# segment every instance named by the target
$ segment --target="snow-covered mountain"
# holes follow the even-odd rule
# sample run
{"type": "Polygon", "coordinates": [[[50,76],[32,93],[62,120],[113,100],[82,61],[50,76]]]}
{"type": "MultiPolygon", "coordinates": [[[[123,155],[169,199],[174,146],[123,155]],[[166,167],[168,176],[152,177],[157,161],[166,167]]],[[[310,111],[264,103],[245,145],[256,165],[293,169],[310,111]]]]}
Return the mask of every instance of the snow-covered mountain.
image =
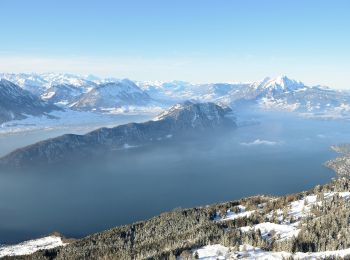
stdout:
{"type": "Polygon", "coordinates": [[[41,74],[33,73],[28,74],[26,73],[0,73],[0,77],[16,84],[22,88],[31,92],[37,95],[41,95],[48,89],[53,86],[60,85],[70,85],[76,87],[81,87],[87,91],[96,86],[96,83],[91,79],[98,80],[91,75],[85,76],[75,75],[71,74],[51,73],[45,73],[41,74]]]}
{"type": "Polygon", "coordinates": [[[188,123],[190,122],[192,128],[199,129],[207,129],[214,128],[219,125],[222,126],[226,125],[231,125],[234,120],[231,108],[223,108],[213,103],[195,103],[188,101],[174,105],[169,109],[157,116],[154,120],[157,121],[166,121],[171,122],[179,128],[181,124],[185,128],[189,128],[188,123]]]}
{"type": "Polygon", "coordinates": [[[5,79],[21,87],[22,88],[31,92],[34,94],[39,95],[43,90],[44,92],[44,87],[47,83],[47,81],[42,77],[37,74],[29,74],[21,73],[17,74],[13,73],[1,73],[0,76],[1,79],[5,79]]]}
{"type": "Polygon", "coordinates": [[[74,109],[83,110],[107,110],[124,106],[146,106],[150,104],[152,100],[149,95],[138,87],[134,82],[127,79],[124,79],[119,81],[99,84],[96,88],[94,88],[80,97],[71,107],[74,109]]]}
{"type": "Polygon", "coordinates": [[[179,100],[184,99],[186,100],[191,99],[202,99],[214,101],[215,100],[230,100],[227,102],[234,102],[235,100],[243,98],[248,100],[251,99],[257,99],[266,96],[272,96],[278,94],[297,90],[297,89],[305,87],[301,82],[288,79],[285,75],[274,79],[266,78],[262,81],[249,83],[221,83],[199,84],[193,84],[186,82],[179,81],[165,82],[166,83],[157,82],[153,83],[149,82],[143,83],[138,81],[138,85],[153,97],[166,99],[175,99],[179,100]]]}
{"type": "Polygon", "coordinates": [[[78,75],[49,73],[41,74],[10,74],[0,74],[0,78],[4,78],[17,84],[21,87],[31,92],[45,101],[64,106],[71,109],[107,113],[121,113],[143,111],[154,111],[154,109],[167,108],[177,103],[192,100],[198,102],[214,102],[221,105],[234,107],[234,109],[267,110],[287,111],[300,113],[307,116],[338,117],[350,116],[350,92],[340,91],[319,86],[307,86],[299,81],[291,79],[286,76],[281,76],[274,78],[266,78],[258,82],[230,83],[219,83],[197,84],[181,81],[162,82],[158,81],[152,82],[135,82],[126,79],[122,80],[115,78],[100,78],[92,75],[82,76],[78,75]]]}
{"type": "Polygon", "coordinates": [[[168,103],[188,100],[217,102],[216,103],[233,107],[237,109],[250,107],[254,109],[263,110],[291,111],[301,113],[324,113],[331,115],[348,113],[350,98],[350,94],[347,92],[340,91],[318,86],[313,87],[307,86],[299,81],[290,79],[286,76],[281,76],[274,78],[266,78],[261,81],[248,83],[226,83],[204,84],[193,84],[179,81],[175,81],[168,83],[154,82],[138,83],[138,85],[148,93],[152,97],[157,100],[162,101],[166,100],[168,103]]]}
{"type": "MultiPolygon", "coordinates": [[[[350,96],[348,92],[334,90],[329,88],[318,86],[310,87],[306,86],[299,82],[298,82],[288,86],[285,90],[267,94],[263,95],[257,100],[261,108],[265,109],[284,110],[295,111],[303,113],[328,113],[344,112],[349,105],[350,101],[350,96]]],[[[288,78],[285,82],[289,82],[288,78]]],[[[281,87],[277,88],[281,90],[281,87]]],[[[280,86],[283,86],[281,83],[280,86]]]]}
{"type": "Polygon", "coordinates": [[[231,94],[238,90],[248,87],[251,84],[245,83],[220,83],[198,84],[193,84],[188,82],[180,81],[173,81],[171,82],[137,82],[138,86],[151,96],[153,98],[162,102],[166,102],[170,103],[179,102],[187,100],[206,101],[215,101],[226,96],[231,94]]]}
{"type": "Polygon", "coordinates": [[[61,84],[57,85],[54,85],[47,89],[45,91],[41,96],[41,100],[42,99],[51,103],[62,105],[68,105],[78,100],[82,95],[86,93],[86,90],[83,88],[68,84],[61,84]]]}
{"type": "Polygon", "coordinates": [[[54,110],[59,110],[59,108],[54,105],[49,104],[43,101],[36,96],[13,83],[4,79],[0,79],[0,123],[16,119],[24,119],[29,115],[33,115],[37,116],[46,115],[50,112],[54,110]]]}
{"type": "Polygon", "coordinates": [[[257,87],[257,89],[264,93],[275,94],[288,92],[293,91],[295,91],[302,88],[305,88],[305,86],[302,82],[290,79],[286,76],[279,76],[279,77],[271,79],[269,78],[265,78],[257,87]]]}

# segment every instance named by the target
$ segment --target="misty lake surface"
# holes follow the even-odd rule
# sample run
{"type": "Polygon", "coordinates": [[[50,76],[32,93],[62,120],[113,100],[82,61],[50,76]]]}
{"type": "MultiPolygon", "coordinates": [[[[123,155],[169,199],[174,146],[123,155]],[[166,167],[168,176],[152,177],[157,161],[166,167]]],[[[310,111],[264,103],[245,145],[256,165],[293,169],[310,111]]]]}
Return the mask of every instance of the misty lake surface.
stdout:
{"type": "MultiPolygon", "coordinates": [[[[318,184],[324,184],[335,176],[332,171],[323,166],[324,162],[336,156],[330,149],[329,145],[349,141],[350,123],[345,121],[326,121],[297,118],[290,115],[278,115],[272,114],[258,117],[260,124],[241,127],[229,134],[197,143],[190,142],[179,145],[161,145],[150,148],[140,148],[126,149],[112,160],[93,166],[87,162],[83,162],[81,167],[62,170],[53,169],[45,173],[41,172],[0,173],[0,243],[12,243],[45,235],[57,230],[68,237],[80,237],[119,225],[149,218],[165,211],[180,207],[202,206],[258,194],[280,195],[309,189],[318,184]]],[[[47,136],[39,131],[24,138],[26,144],[47,136]]],[[[9,145],[4,145],[8,139],[0,137],[0,153],[8,152],[9,145]]],[[[17,146],[20,142],[22,136],[16,136],[17,146]]]]}

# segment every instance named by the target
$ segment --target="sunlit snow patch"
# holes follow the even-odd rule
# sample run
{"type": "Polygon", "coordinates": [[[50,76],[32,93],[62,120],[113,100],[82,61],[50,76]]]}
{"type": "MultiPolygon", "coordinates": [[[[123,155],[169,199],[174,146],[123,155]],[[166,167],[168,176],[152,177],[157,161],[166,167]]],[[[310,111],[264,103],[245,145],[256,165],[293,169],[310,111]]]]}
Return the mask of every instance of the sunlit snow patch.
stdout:
{"type": "Polygon", "coordinates": [[[221,216],[220,213],[217,213],[215,219],[214,217],[214,221],[219,221],[234,220],[238,218],[248,217],[255,211],[246,211],[246,209],[244,206],[240,205],[236,206],[238,207],[240,211],[238,213],[232,212],[229,208],[227,211],[225,215],[226,216],[221,216]]]}
{"type": "Polygon", "coordinates": [[[231,248],[217,244],[215,245],[208,245],[195,250],[193,250],[193,256],[198,256],[198,259],[203,260],[231,259],[244,259],[248,260],[263,259],[279,259],[279,260],[291,258],[294,259],[326,259],[333,258],[331,259],[348,257],[350,254],[350,249],[347,249],[335,251],[307,252],[309,253],[298,252],[294,253],[294,254],[282,251],[278,252],[266,251],[260,248],[249,245],[241,245],[238,251],[236,251],[231,248]]]}
{"type": "Polygon", "coordinates": [[[66,245],[67,244],[62,241],[61,237],[55,236],[51,235],[53,236],[50,236],[33,240],[26,241],[19,244],[13,245],[0,245],[0,258],[7,256],[11,256],[28,255],[33,253],[39,250],[47,249],[51,249],[57,247],[66,245]]]}

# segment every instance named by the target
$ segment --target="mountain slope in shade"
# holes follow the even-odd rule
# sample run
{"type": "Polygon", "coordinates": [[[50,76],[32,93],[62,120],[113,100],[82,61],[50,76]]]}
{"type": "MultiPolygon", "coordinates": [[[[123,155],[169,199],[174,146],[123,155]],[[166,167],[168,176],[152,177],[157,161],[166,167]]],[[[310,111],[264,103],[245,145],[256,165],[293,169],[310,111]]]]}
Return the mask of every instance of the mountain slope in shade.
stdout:
{"type": "Polygon", "coordinates": [[[92,155],[96,155],[110,151],[145,145],[155,143],[172,138],[179,138],[191,134],[223,129],[234,129],[236,125],[229,108],[225,109],[213,103],[199,103],[185,102],[184,104],[180,104],[173,107],[168,112],[164,113],[154,120],[143,123],[131,123],[111,128],[102,128],[83,135],[79,135],[69,134],[39,142],[35,144],[19,149],[0,159],[0,164],[10,166],[23,166],[38,163],[55,163],[67,160],[73,160],[92,155]]]}
{"type": "Polygon", "coordinates": [[[0,123],[16,119],[23,119],[30,115],[37,116],[46,115],[50,112],[54,110],[59,110],[59,108],[53,105],[47,103],[43,101],[36,96],[32,94],[28,91],[22,89],[18,86],[4,79],[0,79],[0,123]]]}
{"type": "Polygon", "coordinates": [[[40,95],[44,90],[45,88],[44,86],[49,83],[44,79],[44,78],[37,74],[33,74],[19,73],[18,74],[14,73],[0,73],[0,78],[10,81],[15,84],[28,91],[36,95],[40,95]]]}

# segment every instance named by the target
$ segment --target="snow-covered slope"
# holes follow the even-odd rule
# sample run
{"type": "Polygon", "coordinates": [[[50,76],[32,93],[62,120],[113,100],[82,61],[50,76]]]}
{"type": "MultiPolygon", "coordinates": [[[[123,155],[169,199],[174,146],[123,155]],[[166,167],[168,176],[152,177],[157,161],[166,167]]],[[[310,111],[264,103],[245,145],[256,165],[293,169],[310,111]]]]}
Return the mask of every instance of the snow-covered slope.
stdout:
{"type": "MultiPolygon", "coordinates": [[[[264,216],[267,221],[252,225],[239,227],[240,231],[244,233],[252,232],[259,235],[262,240],[268,245],[281,243],[284,244],[292,243],[297,239],[300,232],[303,232],[305,227],[310,219],[318,219],[315,215],[316,209],[325,205],[334,203],[333,201],[338,200],[342,203],[349,204],[350,191],[343,191],[341,192],[324,192],[320,194],[311,194],[290,202],[286,205],[284,209],[275,208],[264,216]]],[[[289,252],[281,250],[277,250],[269,251],[260,247],[253,246],[243,240],[239,247],[229,247],[218,244],[208,245],[198,248],[193,249],[188,253],[197,259],[207,260],[226,259],[320,259],[336,259],[350,256],[350,248],[342,247],[338,250],[320,250],[313,252],[289,252]]],[[[234,213],[229,210],[223,216],[217,215],[214,220],[220,222],[229,222],[234,220],[241,219],[244,224],[244,219],[255,213],[264,209],[267,205],[265,203],[258,205],[258,210],[252,211],[245,211],[245,207],[241,205],[236,206],[240,212],[234,213]]],[[[314,239],[320,239],[321,235],[318,233],[314,239]]],[[[325,226],[324,229],[328,229],[331,234],[330,228],[325,226]]],[[[180,257],[177,259],[182,260],[187,258],[180,257]]],[[[314,243],[316,241],[311,241],[310,244],[314,243]]],[[[273,198],[271,202],[277,200],[273,198]]]]}
{"type": "Polygon", "coordinates": [[[174,81],[170,82],[137,82],[138,86],[156,100],[167,103],[171,104],[182,101],[186,100],[205,101],[217,101],[222,99],[230,95],[236,91],[250,86],[250,83],[220,83],[198,84],[193,84],[188,82],[178,81],[174,81]]]}
{"type": "Polygon", "coordinates": [[[290,80],[287,76],[283,75],[284,76],[279,76],[276,78],[271,79],[267,78],[262,81],[260,85],[256,87],[262,92],[266,92],[270,94],[274,94],[283,92],[292,91],[297,91],[298,89],[305,88],[305,86],[302,82],[291,79],[290,80]]]}
{"type": "Polygon", "coordinates": [[[78,75],[69,74],[51,73],[45,73],[41,74],[33,73],[28,74],[24,73],[17,73],[19,74],[11,73],[0,73],[0,78],[2,78],[12,82],[16,84],[22,88],[31,92],[34,94],[39,95],[43,94],[46,90],[53,86],[58,85],[70,85],[76,87],[80,87],[84,89],[90,89],[96,85],[93,81],[89,80],[93,76],[86,76],[86,77],[78,75]]]}
{"type": "Polygon", "coordinates": [[[234,121],[234,117],[230,108],[223,108],[213,103],[195,103],[189,101],[182,103],[174,106],[157,116],[154,120],[157,121],[174,121],[177,125],[182,124],[186,125],[184,127],[190,123],[192,127],[197,129],[202,128],[212,128],[218,125],[222,125],[229,124],[234,121]]]}
{"type": "Polygon", "coordinates": [[[0,73],[0,78],[8,80],[26,90],[38,95],[45,89],[44,86],[49,83],[44,79],[44,78],[37,74],[29,74],[21,73],[17,74],[13,73],[0,73]]]}
{"type": "Polygon", "coordinates": [[[106,110],[120,107],[125,106],[143,106],[150,105],[152,100],[148,94],[143,91],[133,82],[129,80],[125,79],[120,81],[100,84],[100,85],[81,96],[81,98],[71,106],[73,109],[84,110],[106,110]]]}
{"type": "MultiPolygon", "coordinates": [[[[248,244],[241,245],[237,251],[233,249],[219,244],[213,245],[208,245],[195,250],[194,254],[196,257],[196,259],[203,260],[227,260],[232,259],[255,260],[273,260],[296,259],[300,260],[321,259],[342,259],[350,256],[350,248],[341,250],[328,251],[312,252],[306,252],[308,253],[301,252],[291,253],[283,251],[276,252],[274,251],[267,251],[258,247],[255,247],[248,244]]],[[[180,258],[177,260],[184,260],[186,259],[180,258]]]]}
{"type": "Polygon", "coordinates": [[[59,85],[54,85],[47,89],[41,96],[42,99],[49,102],[56,104],[63,105],[68,105],[74,102],[86,92],[85,88],[75,86],[73,85],[65,84],[61,84],[59,85]]]}
{"type": "Polygon", "coordinates": [[[343,117],[350,114],[350,107],[348,107],[350,100],[350,95],[348,92],[340,91],[318,86],[312,87],[307,86],[299,81],[291,79],[286,76],[280,76],[275,78],[266,78],[258,82],[244,83],[224,83],[202,84],[192,84],[187,82],[175,81],[167,83],[161,82],[138,82],[138,85],[148,93],[152,97],[157,100],[171,104],[175,102],[186,100],[205,101],[210,101],[240,109],[240,108],[249,106],[261,110],[271,110],[297,112],[307,116],[339,117],[343,117]]]}
{"type": "Polygon", "coordinates": [[[19,244],[13,245],[0,245],[0,258],[2,258],[6,256],[15,256],[28,255],[32,254],[37,251],[46,249],[50,249],[66,245],[59,236],[58,236],[53,235],[49,236],[37,239],[26,241],[19,244]]]}

